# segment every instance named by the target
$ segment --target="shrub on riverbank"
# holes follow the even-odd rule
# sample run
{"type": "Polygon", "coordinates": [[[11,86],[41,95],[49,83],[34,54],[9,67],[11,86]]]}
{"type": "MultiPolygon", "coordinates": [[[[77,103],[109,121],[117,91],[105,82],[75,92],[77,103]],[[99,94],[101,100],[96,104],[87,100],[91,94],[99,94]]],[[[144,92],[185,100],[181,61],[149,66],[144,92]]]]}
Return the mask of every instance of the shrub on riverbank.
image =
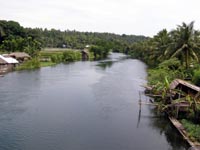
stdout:
{"type": "Polygon", "coordinates": [[[164,81],[166,77],[170,83],[172,81],[176,78],[182,79],[186,76],[185,75],[182,68],[181,69],[180,61],[178,59],[174,58],[172,59],[166,60],[159,64],[157,68],[151,69],[148,70],[148,80],[150,85],[155,85],[159,83],[163,83],[163,81],[164,81]]]}
{"type": "Polygon", "coordinates": [[[66,62],[76,61],[81,60],[81,52],[77,50],[63,50],[49,51],[45,50],[47,51],[41,51],[40,54],[40,59],[42,60],[51,61],[55,63],[66,62]]]}
{"type": "Polygon", "coordinates": [[[89,50],[91,54],[92,52],[93,55],[95,60],[103,59],[107,57],[109,53],[109,51],[110,51],[108,47],[104,46],[105,47],[101,46],[91,46],[89,50]]]}
{"type": "Polygon", "coordinates": [[[40,62],[40,67],[42,67],[53,66],[57,64],[53,62],[52,62],[40,62]]]}
{"type": "Polygon", "coordinates": [[[200,66],[198,66],[193,70],[193,74],[192,81],[195,85],[200,86],[200,66]]]}
{"type": "Polygon", "coordinates": [[[63,53],[63,61],[65,62],[69,62],[81,60],[81,55],[80,51],[77,51],[69,50],[64,52],[63,53]]]}
{"type": "Polygon", "coordinates": [[[42,67],[51,66],[57,64],[61,62],[68,62],[77,61],[81,60],[81,52],[79,51],[68,50],[66,51],[49,51],[43,52],[45,51],[40,52],[39,58],[34,58],[31,60],[25,62],[19,66],[16,67],[16,71],[17,70],[34,69],[42,67]]]}
{"type": "Polygon", "coordinates": [[[27,61],[20,65],[16,67],[16,70],[22,70],[29,69],[33,69],[40,68],[40,62],[38,58],[34,58],[32,59],[27,61]]]}

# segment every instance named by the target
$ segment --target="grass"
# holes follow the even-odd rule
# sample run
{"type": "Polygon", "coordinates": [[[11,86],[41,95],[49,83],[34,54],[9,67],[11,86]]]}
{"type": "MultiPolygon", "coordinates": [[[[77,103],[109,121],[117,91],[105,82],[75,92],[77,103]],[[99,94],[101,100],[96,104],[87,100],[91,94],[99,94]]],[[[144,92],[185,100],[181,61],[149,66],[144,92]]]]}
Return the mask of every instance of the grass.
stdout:
{"type": "Polygon", "coordinates": [[[55,52],[56,51],[62,51],[73,50],[77,50],[79,49],[75,49],[63,48],[46,48],[42,49],[42,52],[47,51],[51,52],[51,51],[55,52]]]}
{"type": "Polygon", "coordinates": [[[16,67],[16,70],[36,69],[37,68],[51,66],[55,65],[62,62],[70,62],[77,61],[81,60],[82,56],[81,55],[81,51],[69,49],[55,48],[45,48],[44,50],[40,51],[38,57],[23,63],[23,64],[19,65],[21,66],[16,67]]]}
{"type": "Polygon", "coordinates": [[[22,70],[35,69],[40,68],[40,62],[37,58],[33,58],[33,59],[27,61],[20,65],[16,67],[16,70],[22,70]]]}
{"type": "Polygon", "coordinates": [[[35,58],[31,60],[30,60],[26,62],[25,62],[19,66],[16,67],[16,70],[23,70],[38,69],[36,68],[51,66],[56,65],[56,63],[49,61],[51,62],[41,62],[37,59],[35,58]]]}
{"type": "Polygon", "coordinates": [[[42,51],[41,50],[39,56],[40,60],[49,60],[54,63],[67,62],[81,60],[81,52],[77,50],[63,49],[53,48],[49,49],[50,48],[46,49],[42,51]]]}
{"type": "Polygon", "coordinates": [[[185,119],[182,119],[181,122],[188,133],[190,138],[192,141],[196,141],[200,142],[200,125],[199,124],[195,124],[192,122],[185,119]]]}
{"type": "Polygon", "coordinates": [[[48,58],[52,56],[52,55],[56,55],[57,57],[57,55],[62,56],[64,51],[40,51],[40,55],[39,53],[40,58],[48,58]]]}
{"type": "Polygon", "coordinates": [[[42,67],[53,66],[57,64],[53,62],[52,62],[40,62],[40,67],[42,67]]]}

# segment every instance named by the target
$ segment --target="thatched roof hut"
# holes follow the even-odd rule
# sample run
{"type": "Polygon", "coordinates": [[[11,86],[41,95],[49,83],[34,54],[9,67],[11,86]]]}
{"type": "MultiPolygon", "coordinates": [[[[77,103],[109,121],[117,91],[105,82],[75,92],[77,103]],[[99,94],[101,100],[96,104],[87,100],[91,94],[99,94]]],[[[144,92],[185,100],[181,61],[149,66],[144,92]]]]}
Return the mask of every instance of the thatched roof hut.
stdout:
{"type": "Polygon", "coordinates": [[[89,58],[89,51],[86,49],[84,49],[81,51],[82,55],[82,60],[88,60],[89,58]]]}
{"type": "Polygon", "coordinates": [[[21,62],[22,62],[31,58],[27,53],[23,52],[13,52],[15,53],[10,53],[8,56],[16,59],[21,62]]]}

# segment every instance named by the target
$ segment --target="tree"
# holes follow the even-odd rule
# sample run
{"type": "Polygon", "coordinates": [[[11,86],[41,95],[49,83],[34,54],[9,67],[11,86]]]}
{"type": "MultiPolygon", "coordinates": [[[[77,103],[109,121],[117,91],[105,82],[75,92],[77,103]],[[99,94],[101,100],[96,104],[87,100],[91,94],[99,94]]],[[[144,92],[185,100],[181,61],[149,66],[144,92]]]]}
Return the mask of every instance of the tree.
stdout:
{"type": "Polygon", "coordinates": [[[187,70],[188,69],[190,64],[190,59],[197,60],[198,62],[198,57],[196,51],[198,49],[199,49],[197,45],[197,40],[199,39],[197,33],[194,29],[194,22],[192,22],[187,25],[187,24],[183,22],[181,26],[180,24],[175,31],[174,29],[170,34],[171,34],[172,41],[171,43],[166,50],[165,53],[166,54],[170,57],[175,57],[179,58],[182,62],[185,62],[185,66],[187,70]]]}

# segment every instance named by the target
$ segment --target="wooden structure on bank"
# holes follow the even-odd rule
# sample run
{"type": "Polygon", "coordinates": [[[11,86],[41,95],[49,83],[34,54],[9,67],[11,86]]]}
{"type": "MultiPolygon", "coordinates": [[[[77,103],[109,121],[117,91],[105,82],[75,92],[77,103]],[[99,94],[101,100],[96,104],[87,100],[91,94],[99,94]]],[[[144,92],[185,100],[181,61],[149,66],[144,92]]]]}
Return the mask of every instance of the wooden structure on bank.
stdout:
{"type": "Polygon", "coordinates": [[[187,142],[191,147],[190,150],[192,147],[192,150],[200,150],[200,143],[191,141],[188,134],[181,123],[176,119],[172,117],[169,117],[169,119],[170,121],[179,132],[187,142]]]}
{"type": "Polygon", "coordinates": [[[200,91],[200,87],[194,85],[186,81],[179,79],[175,79],[175,81],[174,79],[170,85],[170,89],[172,90],[177,89],[175,90],[179,90],[185,93],[185,94],[189,94],[191,96],[196,96],[200,91]]]}
{"type": "Polygon", "coordinates": [[[170,89],[171,101],[169,105],[169,106],[171,109],[176,111],[176,117],[178,118],[179,111],[180,112],[185,112],[185,113],[189,112],[189,108],[191,108],[191,103],[194,103],[188,100],[188,97],[190,100],[190,98],[198,104],[200,102],[198,102],[200,98],[200,87],[194,85],[186,81],[178,79],[175,79],[170,85],[170,89]]]}
{"type": "MultiPolygon", "coordinates": [[[[168,95],[167,98],[169,103],[166,104],[167,108],[166,106],[167,109],[165,109],[166,114],[168,114],[168,117],[170,121],[173,125],[179,132],[191,147],[187,150],[200,150],[200,143],[198,142],[194,142],[190,139],[188,134],[184,127],[183,126],[176,118],[172,117],[174,115],[171,115],[171,110],[174,111],[175,109],[176,115],[175,115],[178,119],[178,113],[181,112],[188,112],[189,108],[191,108],[191,101],[190,103],[187,99],[187,95],[188,96],[194,100],[196,104],[200,105],[200,87],[194,85],[186,81],[178,79],[175,79],[175,80],[171,82],[168,93],[166,94],[168,95]]],[[[150,92],[153,90],[153,87],[147,87],[149,86],[145,87],[147,92],[149,92],[151,97],[152,94],[150,92]]],[[[153,95],[154,99],[155,98],[157,97],[153,95]]],[[[142,103],[143,102],[138,103],[141,105],[142,103]]]]}
{"type": "Polygon", "coordinates": [[[11,57],[19,61],[19,62],[23,62],[27,60],[31,59],[30,55],[26,54],[28,53],[22,52],[14,52],[12,53],[6,55],[8,56],[4,56],[6,57],[9,56],[7,57],[11,57]]]}
{"type": "Polygon", "coordinates": [[[89,60],[89,51],[87,49],[83,49],[81,52],[82,56],[82,60],[89,60]]]}
{"type": "Polygon", "coordinates": [[[13,70],[13,69],[19,62],[15,59],[11,57],[5,57],[1,55],[0,56],[0,74],[4,74],[5,73],[13,70]]]}

